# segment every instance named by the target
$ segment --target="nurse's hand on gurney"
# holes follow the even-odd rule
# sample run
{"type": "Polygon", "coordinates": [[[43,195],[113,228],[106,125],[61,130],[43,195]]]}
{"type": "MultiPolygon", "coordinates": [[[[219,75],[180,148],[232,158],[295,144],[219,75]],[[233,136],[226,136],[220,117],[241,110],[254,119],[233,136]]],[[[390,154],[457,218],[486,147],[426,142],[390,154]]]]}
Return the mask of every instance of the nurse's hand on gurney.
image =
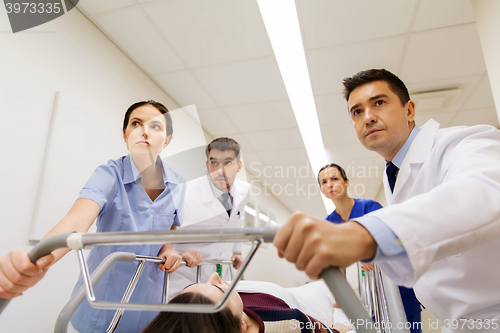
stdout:
{"type": "Polygon", "coordinates": [[[243,262],[243,258],[241,254],[233,254],[230,259],[233,263],[233,268],[235,269],[239,269],[243,262]]]}
{"type": "Polygon", "coordinates": [[[201,263],[204,256],[203,254],[199,253],[196,249],[192,249],[192,250],[185,251],[185,252],[181,254],[181,256],[186,262],[186,266],[189,267],[195,267],[199,265],[201,263]]]}
{"type": "Polygon", "coordinates": [[[334,224],[299,212],[292,215],[289,219],[277,232],[273,243],[277,247],[279,256],[293,262],[299,270],[303,270],[311,278],[318,279],[322,271],[329,266],[346,267],[357,261],[373,258],[376,254],[377,244],[369,232],[359,223],[352,221],[340,224],[334,224]]]}
{"type": "Polygon", "coordinates": [[[372,263],[367,263],[359,262],[360,266],[363,270],[363,271],[367,272],[372,271],[375,269],[375,265],[372,263]]]}
{"type": "Polygon", "coordinates": [[[157,264],[158,268],[164,272],[172,273],[179,268],[181,264],[181,260],[184,259],[187,267],[196,267],[201,263],[203,258],[203,254],[200,254],[197,250],[193,249],[185,252],[180,255],[173,251],[171,244],[165,244],[160,250],[158,257],[165,258],[165,261],[157,264]]]}
{"type": "MultiPolygon", "coordinates": [[[[12,249],[7,256],[0,257],[0,298],[11,299],[22,295],[23,292],[32,287],[42,279],[50,267],[56,262],[56,258],[52,253],[41,258],[34,265],[28,256],[28,251],[12,249]]],[[[199,265],[202,260],[203,255],[194,250],[187,251],[180,255],[174,252],[171,248],[171,244],[163,246],[158,256],[165,258],[165,262],[157,264],[161,271],[174,272],[180,265],[182,259],[186,260],[188,267],[195,267],[199,265]]]]}
{"type": "Polygon", "coordinates": [[[12,249],[7,256],[0,257],[0,298],[9,299],[22,295],[24,291],[33,286],[44,277],[49,267],[56,261],[52,254],[47,255],[39,259],[35,264],[31,263],[27,251],[16,249],[12,249]]]}

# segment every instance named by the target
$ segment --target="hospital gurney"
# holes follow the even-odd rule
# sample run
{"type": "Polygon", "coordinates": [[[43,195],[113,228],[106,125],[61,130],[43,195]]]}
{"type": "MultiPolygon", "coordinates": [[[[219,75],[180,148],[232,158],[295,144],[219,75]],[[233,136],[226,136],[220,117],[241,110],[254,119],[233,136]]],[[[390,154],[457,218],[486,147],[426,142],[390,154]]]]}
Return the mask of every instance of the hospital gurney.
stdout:
{"type": "MultiPolygon", "coordinates": [[[[229,300],[229,296],[242,276],[250,261],[262,242],[272,243],[277,227],[267,227],[265,228],[243,228],[218,230],[210,229],[143,232],[98,233],[64,233],[47,238],[38,244],[28,253],[32,262],[58,248],[69,248],[77,251],[79,261],[82,274],[83,288],[71,299],[81,297],[81,293],[85,293],[88,301],[92,307],[103,309],[118,309],[116,316],[120,317],[120,311],[127,310],[205,313],[214,313],[223,309],[229,300]],[[107,257],[90,276],[84,255],[83,249],[98,245],[140,244],[190,243],[211,242],[252,242],[253,245],[236,276],[219,302],[215,304],[159,304],[127,303],[132,291],[125,292],[122,302],[107,302],[97,301],[92,287],[115,261],[133,261],[138,260],[140,263],[134,275],[140,275],[143,265],[149,261],[157,262],[161,258],[140,256],[133,253],[116,252],[107,257]]],[[[368,325],[372,320],[338,268],[329,267],[322,272],[321,276],[345,313],[355,325],[358,333],[374,333],[378,331],[372,326],[368,325]]],[[[61,313],[56,324],[56,332],[65,332],[68,325],[61,324],[61,317],[69,318],[79,304],[69,302],[61,313]]],[[[10,300],[0,299],[0,314],[8,304],[10,300]]],[[[394,328],[391,332],[406,332],[394,328]]],[[[391,327],[398,328],[393,323],[391,327]]]]}
{"type": "Polygon", "coordinates": [[[374,270],[369,272],[363,271],[359,264],[357,264],[358,272],[358,281],[359,293],[361,302],[367,310],[369,315],[374,318],[375,324],[379,331],[384,333],[399,332],[411,333],[407,324],[407,320],[398,287],[384,275],[376,264],[374,270]]]}

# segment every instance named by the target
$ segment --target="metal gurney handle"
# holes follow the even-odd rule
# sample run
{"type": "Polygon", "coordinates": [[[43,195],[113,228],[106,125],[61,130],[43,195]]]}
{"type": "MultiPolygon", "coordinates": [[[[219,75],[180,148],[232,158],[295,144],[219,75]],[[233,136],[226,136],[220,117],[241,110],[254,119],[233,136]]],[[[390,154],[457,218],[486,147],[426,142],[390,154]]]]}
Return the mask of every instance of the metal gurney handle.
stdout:
{"type": "MultiPolygon", "coordinates": [[[[83,280],[87,290],[87,298],[90,304],[96,308],[163,311],[180,312],[201,312],[212,313],[217,312],[224,308],[229,298],[229,294],[233,291],[237,282],[241,277],[253,255],[262,242],[272,242],[278,227],[271,226],[263,228],[241,228],[216,230],[210,229],[141,232],[97,233],[93,234],[67,233],[56,235],[48,238],[39,243],[29,253],[32,262],[58,248],[70,248],[78,251],[83,280]],[[196,305],[195,310],[193,304],[139,304],[125,303],[97,302],[93,293],[83,253],[83,248],[95,245],[138,244],[192,243],[209,242],[244,242],[252,241],[254,246],[242,265],[235,280],[231,283],[222,299],[216,305],[196,305]]],[[[354,322],[361,320],[366,323],[372,320],[343,275],[337,267],[329,267],[322,272],[321,276],[345,313],[354,322]]],[[[357,333],[374,333],[377,331],[372,327],[357,327],[357,333]]],[[[0,314],[10,300],[0,299],[0,314]]]]}
{"type": "MultiPolygon", "coordinates": [[[[138,261],[140,262],[135,271],[122,299],[122,303],[128,302],[134,290],[146,262],[163,262],[165,258],[138,255],[128,252],[114,252],[107,256],[92,273],[90,278],[92,286],[96,284],[111,266],[115,261],[138,261]]],[[[61,311],[57,319],[55,326],[54,333],[63,333],[67,332],[67,328],[71,318],[75,311],[84,300],[86,296],[86,289],[82,285],[74,294],[61,311]]],[[[106,332],[109,333],[115,332],[124,311],[123,309],[117,309],[113,318],[106,332]]],[[[165,281],[162,300],[163,304],[167,303],[168,295],[168,290],[169,284],[166,282],[169,281],[170,274],[165,272],[165,281]]],[[[223,264],[232,265],[231,261],[206,261],[201,264],[223,264]]],[[[182,266],[187,265],[183,259],[182,266]]],[[[197,273],[197,281],[198,282],[199,276],[197,273]]]]}

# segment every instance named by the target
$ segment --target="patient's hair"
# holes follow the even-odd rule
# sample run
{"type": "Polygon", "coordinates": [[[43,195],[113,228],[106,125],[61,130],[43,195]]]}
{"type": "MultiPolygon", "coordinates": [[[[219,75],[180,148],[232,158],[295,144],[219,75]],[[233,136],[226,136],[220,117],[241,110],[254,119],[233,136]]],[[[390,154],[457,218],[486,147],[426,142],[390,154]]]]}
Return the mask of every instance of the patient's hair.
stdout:
{"type": "MultiPolygon", "coordinates": [[[[217,313],[211,314],[189,313],[160,312],[155,318],[141,333],[218,333],[222,332],[227,333],[240,333],[240,324],[239,320],[231,311],[228,307],[217,313]]],[[[180,304],[184,303],[199,304],[215,304],[211,299],[199,293],[186,292],[178,295],[171,300],[168,304],[180,304]]]]}
{"type": "Polygon", "coordinates": [[[319,178],[320,173],[324,170],[331,167],[335,168],[339,171],[342,178],[346,181],[348,180],[348,178],[345,171],[342,167],[337,164],[333,163],[331,163],[324,166],[319,170],[317,180],[320,186],[321,186],[321,184],[319,178]]]}
{"type": "Polygon", "coordinates": [[[343,94],[345,100],[348,101],[350,95],[353,90],[363,85],[376,81],[383,81],[387,82],[392,92],[393,92],[399,97],[401,105],[403,106],[410,100],[410,96],[406,86],[401,79],[394,74],[389,71],[385,69],[368,69],[370,70],[361,71],[350,77],[344,79],[343,82],[344,87],[343,94]]]}
{"type": "Polygon", "coordinates": [[[167,108],[161,103],[153,100],[149,100],[147,101],[142,101],[132,104],[127,110],[124,117],[123,130],[127,128],[129,121],[131,113],[136,109],[142,106],[146,105],[150,105],[156,108],[165,117],[167,126],[166,130],[167,136],[171,136],[173,133],[173,126],[172,119],[167,108]]]}
{"type": "Polygon", "coordinates": [[[240,154],[241,148],[238,142],[231,138],[225,137],[219,137],[210,142],[207,146],[205,151],[207,159],[208,160],[209,159],[210,151],[213,149],[217,149],[221,151],[229,150],[233,150],[237,159],[238,163],[240,159],[240,154]]]}

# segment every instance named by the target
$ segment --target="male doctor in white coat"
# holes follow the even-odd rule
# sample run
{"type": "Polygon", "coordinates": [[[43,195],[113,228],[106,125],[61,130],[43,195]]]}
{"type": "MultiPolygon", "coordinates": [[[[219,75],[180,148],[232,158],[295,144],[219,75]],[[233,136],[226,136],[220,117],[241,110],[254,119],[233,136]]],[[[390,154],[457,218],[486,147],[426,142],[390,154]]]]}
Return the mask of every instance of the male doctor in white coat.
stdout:
{"type": "Polygon", "coordinates": [[[389,71],[372,69],[358,73],[352,77],[344,79],[344,96],[348,103],[348,111],[360,142],[368,149],[379,153],[387,162],[384,180],[385,192],[389,206],[347,223],[336,225],[299,213],[294,214],[278,232],[274,242],[281,256],[292,262],[311,277],[317,278],[327,266],[345,267],[359,260],[375,261],[396,284],[414,288],[417,298],[440,322],[443,332],[500,332],[500,196],[500,131],[491,126],[455,127],[439,129],[440,125],[432,119],[420,128],[414,124],[415,107],[403,82],[389,71]]]}
{"type": "MultiPolygon", "coordinates": [[[[240,145],[233,139],[222,137],[214,140],[207,145],[205,152],[207,158],[206,165],[209,175],[187,182],[184,210],[184,217],[181,229],[216,228],[214,229],[243,227],[242,223],[244,214],[244,208],[249,200],[251,192],[251,185],[235,178],[242,168],[241,151],[240,145]]],[[[194,249],[203,255],[203,261],[216,260],[229,260],[233,262],[233,268],[238,269],[243,261],[241,254],[241,243],[220,242],[214,243],[178,244],[174,245],[174,251],[181,253],[194,249]]],[[[180,267],[175,273],[170,276],[169,299],[181,291],[188,285],[194,283],[196,279],[196,268],[180,267]]],[[[216,265],[201,265],[202,273],[200,282],[206,281],[212,272],[216,271],[216,265]]],[[[230,277],[229,271],[230,267],[226,265],[221,267],[222,279],[229,281],[230,277]]]]}

